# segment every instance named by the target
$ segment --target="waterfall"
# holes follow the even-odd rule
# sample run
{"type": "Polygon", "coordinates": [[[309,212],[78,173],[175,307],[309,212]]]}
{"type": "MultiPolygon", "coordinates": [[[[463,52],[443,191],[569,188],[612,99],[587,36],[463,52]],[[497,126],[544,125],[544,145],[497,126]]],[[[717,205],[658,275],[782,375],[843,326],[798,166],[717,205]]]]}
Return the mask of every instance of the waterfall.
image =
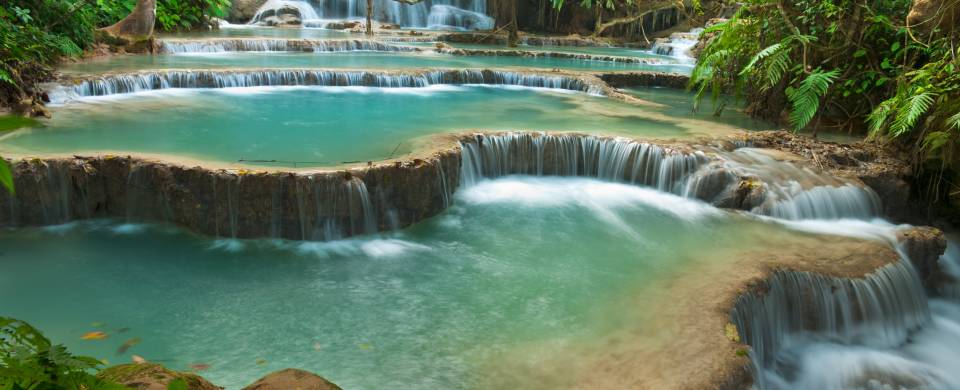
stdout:
{"type": "Polygon", "coordinates": [[[804,190],[800,189],[798,182],[792,182],[790,186],[797,187],[791,191],[794,195],[790,196],[783,200],[778,200],[754,210],[754,212],[784,219],[796,220],[809,219],[840,219],[849,218],[865,220],[878,217],[881,209],[879,197],[871,189],[850,184],[835,187],[831,186],[819,186],[804,190]]]}
{"type": "Polygon", "coordinates": [[[702,28],[695,28],[687,32],[680,32],[671,34],[667,39],[658,39],[651,48],[651,52],[659,55],[670,56],[685,62],[690,63],[694,62],[694,58],[690,57],[690,49],[697,44],[699,37],[705,29],[702,28]]]}
{"type": "Polygon", "coordinates": [[[353,235],[362,234],[375,234],[377,230],[376,215],[368,192],[365,184],[360,178],[353,178],[345,183],[350,203],[350,216],[351,232],[353,235]]]}
{"type": "Polygon", "coordinates": [[[761,389],[770,388],[767,370],[777,370],[780,363],[777,358],[779,350],[793,343],[801,343],[808,338],[820,338],[843,344],[862,344],[890,348],[902,345],[911,333],[930,322],[931,316],[922,284],[911,266],[905,259],[887,265],[861,279],[830,278],[811,273],[783,271],[774,273],[768,280],[765,293],[746,293],[737,300],[730,319],[737,327],[741,340],[751,346],[751,358],[756,369],[755,384],[761,389]]]}
{"type": "Polygon", "coordinates": [[[701,152],[685,153],[646,143],[637,142],[625,139],[577,135],[549,135],[541,133],[506,133],[497,135],[476,135],[473,142],[461,142],[462,159],[461,186],[471,186],[484,177],[495,177],[514,174],[573,176],[584,176],[638,184],[653,187],[665,192],[680,193],[686,178],[710,160],[701,152]]]}
{"type": "Polygon", "coordinates": [[[321,18],[312,5],[305,1],[295,0],[267,0],[257,11],[250,22],[255,23],[262,21],[266,17],[274,15],[279,11],[283,9],[292,9],[297,11],[298,17],[302,20],[315,20],[321,18]]]}
{"type": "Polygon", "coordinates": [[[161,50],[166,53],[182,54],[187,53],[254,52],[338,52],[361,51],[394,52],[416,52],[422,50],[416,47],[390,44],[374,40],[364,39],[271,39],[259,38],[241,39],[225,38],[223,39],[195,40],[180,39],[160,40],[161,50]]]}
{"type": "MultiPolygon", "coordinates": [[[[424,27],[462,30],[489,29],[493,27],[493,19],[486,15],[486,0],[427,0],[414,4],[406,4],[393,0],[373,0],[373,18],[378,22],[398,24],[404,27],[424,27]]],[[[316,25],[333,20],[366,20],[366,1],[350,0],[323,1],[316,7],[305,1],[289,0],[269,0],[259,8],[250,23],[255,24],[285,8],[295,9],[305,25],[316,25]]]]}
{"type": "Polygon", "coordinates": [[[172,88],[216,88],[278,86],[360,86],[394,88],[401,87],[415,88],[441,84],[474,84],[507,85],[558,89],[584,92],[592,94],[603,94],[601,87],[575,76],[527,74],[519,72],[484,70],[444,70],[402,73],[395,72],[346,71],[291,69],[241,71],[229,70],[184,70],[150,71],[126,74],[117,74],[79,80],[72,85],[65,85],[49,91],[52,102],[61,103],[80,97],[111,95],[172,88]]]}

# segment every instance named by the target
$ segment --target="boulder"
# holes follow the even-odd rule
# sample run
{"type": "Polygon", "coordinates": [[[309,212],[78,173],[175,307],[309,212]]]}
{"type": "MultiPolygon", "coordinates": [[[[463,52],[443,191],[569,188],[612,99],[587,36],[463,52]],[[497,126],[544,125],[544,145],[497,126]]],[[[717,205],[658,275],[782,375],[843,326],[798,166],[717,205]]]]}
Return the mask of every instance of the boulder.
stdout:
{"type": "Polygon", "coordinates": [[[937,290],[941,284],[952,280],[940,266],[939,259],[946,249],[947,244],[945,236],[941,230],[931,227],[912,227],[898,232],[897,237],[902,249],[917,271],[919,277],[926,287],[931,290],[937,290]]]}
{"type": "Polygon", "coordinates": [[[288,26],[301,25],[302,21],[299,16],[295,15],[287,14],[279,14],[274,16],[270,16],[263,19],[263,23],[269,26],[288,26]]]}
{"type": "Polygon", "coordinates": [[[231,23],[245,23],[251,20],[255,16],[257,11],[267,0],[233,0],[227,18],[231,23]]]}
{"type": "Polygon", "coordinates": [[[150,39],[153,34],[154,26],[156,15],[156,0],[138,0],[135,7],[128,16],[115,24],[98,30],[98,38],[111,44],[122,44],[127,45],[150,39]]]}
{"type": "Polygon", "coordinates": [[[136,390],[167,390],[170,383],[178,379],[182,380],[186,385],[188,390],[222,390],[223,388],[214,385],[198,375],[190,373],[183,373],[171,370],[161,365],[153,363],[135,363],[114,366],[103,370],[97,374],[97,378],[117,383],[136,390]]]}
{"type": "Polygon", "coordinates": [[[252,384],[243,388],[242,390],[341,390],[340,387],[318,375],[302,370],[289,368],[268,374],[252,384]]]}

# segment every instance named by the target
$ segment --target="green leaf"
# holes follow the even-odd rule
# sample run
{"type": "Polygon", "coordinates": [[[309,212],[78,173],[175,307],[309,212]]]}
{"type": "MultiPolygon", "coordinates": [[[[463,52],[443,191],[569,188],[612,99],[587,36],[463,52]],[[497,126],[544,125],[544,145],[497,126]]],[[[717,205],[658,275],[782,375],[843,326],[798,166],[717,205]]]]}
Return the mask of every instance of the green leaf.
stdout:
{"type": "Polygon", "coordinates": [[[11,195],[15,195],[15,191],[13,177],[10,167],[5,159],[0,158],[0,182],[7,190],[11,195]]]}
{"type": "Polygon", "coordinates": [[[856,51],[855,51],[853,55],[854,58],[859,58],[865,56],[867,53],[868,52],[864,49],[860,49],[856,51]]]}
{"type": "Polygon", "coordinates": [[[186,381],[182,378],[178,378],[173,380],[168,383],[167,390],[187,390],[187,385],[186,381]]]}
{"type": "Polygon", "coordinates": [[[806,127],[816,114],[819,108],[821,98],[825,95],[828,90],[830,85],[840,73],[837,69],[827,72],[817,69],[802,80],[796,88],[787,88],[786,94],[792,106],[790,117],[790,121],[796,131],[798,131],[806,127]]]}
{"type": "Polygon", "coordinates": [[[925,92],[913,95],[906,99],[905,104],[901,105],[894,120],[893,124],[890,129],[890,133],[895,137],[902,135],[912,129],[922,115],[925,114],[933,103],[933,99],[938,95],[930,92],[925,92]]]}
{"type": "Polygon", "coordinates": [[[899,42],[894,42],[890,49],[891,51],[891,52],[895,53],[899,50],[901,46],[899,42]]]}

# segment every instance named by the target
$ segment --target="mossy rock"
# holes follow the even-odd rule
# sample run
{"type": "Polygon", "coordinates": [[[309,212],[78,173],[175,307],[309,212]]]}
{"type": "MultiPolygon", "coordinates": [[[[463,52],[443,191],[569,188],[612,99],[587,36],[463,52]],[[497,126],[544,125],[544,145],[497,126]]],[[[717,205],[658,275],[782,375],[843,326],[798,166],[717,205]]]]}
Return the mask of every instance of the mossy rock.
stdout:
{"type": "Polygon", "coordinates": [[[171,370],[161,365],[152,363],[141,363],[137,364],[127,364],[110,367],[98,372],[97,377],[104,380],[115,382],[136,390],[167,390],[170,383],[179,379],[186,384],[186,390],[219,390],[223,388],[214,385],[198,375],[190,373],[183,373],[171,370]]]}

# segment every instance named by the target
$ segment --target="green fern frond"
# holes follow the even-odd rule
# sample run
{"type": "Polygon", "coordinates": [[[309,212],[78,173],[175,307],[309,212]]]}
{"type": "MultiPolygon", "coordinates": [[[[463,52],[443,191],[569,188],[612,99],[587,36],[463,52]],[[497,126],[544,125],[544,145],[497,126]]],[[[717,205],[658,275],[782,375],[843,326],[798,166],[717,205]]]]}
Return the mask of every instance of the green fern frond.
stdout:
{"type": "Polygon", "coordinates": [[[776,43],[765,48],[752,57],[748,64],[743,68],[739,74],[741,76],[747,75],[752,72],[756,63],[773,54],[774,54],[784,46],[780,43],[776,43]]]}
{"type": "Polygon", "coordinates": [[[765,74],[766,84],[761,87],[764,89],[768,89],[780,82],[791,66],[791,60],[789,56],[789,51],[783,50],[774,54],[768,59],[765,74]]]}
{"type": "Polygon", "coordinates": [[[900,136],[913,128],[921,116],[927,112],[933,103],[936,94],[929,92],[924,92],[908,97],[899,108],[893,123],[890,128],[890,134],[894,137],[900,136]]]}
{"type": "Polygon", "coordinates": [[[820,104],[820,100],[827,92],[830,85],[839,74],[839,70],[833,70],[826,73],[818,69],[802,80],[796,88],[787,88],[786,94],[792,106],[790,117],[790,121],[796,131],[805,128],[816,114],[820,104]]]}
{"type": "Polygon", "coordinates": [[[893,97],[880,103],[867,117],[867,121],[869,125],[870,138],[876,137],[880,135],[889,117],[893,110],[892,107],[896,105],[897,97],[893,97]]]}
{"type": "Polygon", "coordinates": [[[960,112],[959,110],[956,114],[947,119],[946,123],[948,128],[952,127],[958,129],[956,130],[960,130],[960,112]]]}

